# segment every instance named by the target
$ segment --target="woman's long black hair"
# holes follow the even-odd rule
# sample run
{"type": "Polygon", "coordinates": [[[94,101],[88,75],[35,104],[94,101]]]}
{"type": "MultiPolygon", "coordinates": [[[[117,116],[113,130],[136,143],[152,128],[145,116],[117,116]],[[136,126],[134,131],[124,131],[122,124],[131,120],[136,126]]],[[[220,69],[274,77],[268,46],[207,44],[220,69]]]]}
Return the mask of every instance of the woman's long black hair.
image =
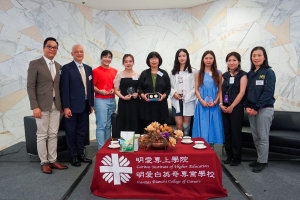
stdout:
{"type": "Polygon", "coordinates": [[[176,53],[175,55],[174,64],[172,71],[171,70],[172,75],[176,75],[174,74],[179,73],[180,69],[180,63],[178,59],[180,52],[184,52],[187,56],[187,59],[185,64],[184,71],[187,69],[188,69],[188,72],[191,73],[192,73],[192,69],[190,64],[190,60],[188,51],[185,49],[179,49],[176,53]]]}

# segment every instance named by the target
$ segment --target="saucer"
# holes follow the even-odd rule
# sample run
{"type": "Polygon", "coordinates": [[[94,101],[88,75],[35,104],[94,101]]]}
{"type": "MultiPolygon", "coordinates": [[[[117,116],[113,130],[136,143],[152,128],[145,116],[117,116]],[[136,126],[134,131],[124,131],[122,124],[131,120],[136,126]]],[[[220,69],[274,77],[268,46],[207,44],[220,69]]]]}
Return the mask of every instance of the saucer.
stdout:
{"type": "Polygon", "coordinates": [[[181,140],[182,143],[187,144],[193,143],[193,140],[187,140],[189,141],[181,140]]]}
{"type": "Polygon", "coordinates": [[[111,149],[120,148],[120,145],[118,144],[116,145],[109,145],[108,148],[113,148],[111,149]]]}
{"type": "Polygon", "coordinates": [[[205,149],[208,148],[204,145],[200,147],[196,147],[196,145],[194,145],[193,148],[198,149],[205,149]]]}

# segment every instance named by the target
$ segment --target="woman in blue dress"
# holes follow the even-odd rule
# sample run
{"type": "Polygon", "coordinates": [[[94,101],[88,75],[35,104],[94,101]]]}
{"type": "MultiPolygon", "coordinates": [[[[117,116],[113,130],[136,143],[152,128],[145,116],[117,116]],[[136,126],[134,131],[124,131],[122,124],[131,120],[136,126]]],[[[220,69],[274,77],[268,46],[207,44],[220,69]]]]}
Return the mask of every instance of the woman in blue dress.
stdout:
{"type": "Polygon", "coordinates": [[[217,66],[214,52],[209,50],[203,53],[201,61],[201,65],[200,70],[195,76],[195,92],[198,99],[194,116],[194,121],[193,125],[192,134],[193,138],[200,137],[206,140],[209,144],[213,145],[214,143],[219,144],[223,144],[224,138],[221,110],[218,104],[221,90],[222,82],[222,74],[220,70],[217,70],[217,66]]]}

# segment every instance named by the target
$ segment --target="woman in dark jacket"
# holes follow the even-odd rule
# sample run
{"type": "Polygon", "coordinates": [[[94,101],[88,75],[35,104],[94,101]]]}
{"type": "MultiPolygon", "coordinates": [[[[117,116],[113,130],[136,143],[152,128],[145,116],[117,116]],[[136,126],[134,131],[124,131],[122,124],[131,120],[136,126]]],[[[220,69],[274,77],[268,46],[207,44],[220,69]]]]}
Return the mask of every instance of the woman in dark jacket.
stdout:
{"type": "Polygon", "coordinates": [[[230,52],[226,57],[226,61],[228,68],[228,72],[223,74],[222,89],[220,100],[220,107],[222,111],[222,115],[224,131],[225,141],[225,150],[228,158],[224,162],[224,164],[230,164],[230,166],[237,166],[241,162],[242,154],[242,135],[241,131],[242,127],[244,112],[244,96],[246,88],[247,82],[247,73],[240,68],[241,57],[239,53],[235,52],[230,52]]]}
{"type": "Polygon", "coordinates": [[[138,86],[138,90],[141,98],[140,107],[140,113],[141,119],[143,123],[142,126],[145,127],[151,123],[151,122],[156,121],[160,123],[160,124],[164,124],[169,117],[169,113],[167,99],[171,89],[170,83],[170,79],[167,72],[159,67],[162,63],[162,59],[159,53],[155,52],[150,52],[147,57],[146,62],[149,67],[149,69],[144,70],[141,74],[139,79],[138,86]]]}
{"type": "Polygon", "coordinates": [[[257,161],[250,163],[249,166],[254,168],[251,170],[254,172],[259,172],[263,170],[267,166],[269,149],[269,137],[270,127],[273,119],[274,111],[274,104],[275,100],[274,96],[275,88],[276,77],[274,72],[269,65],[267,55],[265,49],[259,46],[252,49],[250,56],[251,62],[251,69],[248,73],[248,81],[247,88],[245,106],[247,114],[248,112],[250,125],[254,143],[257,150],[257,154],[258,156],[257,161]]]}

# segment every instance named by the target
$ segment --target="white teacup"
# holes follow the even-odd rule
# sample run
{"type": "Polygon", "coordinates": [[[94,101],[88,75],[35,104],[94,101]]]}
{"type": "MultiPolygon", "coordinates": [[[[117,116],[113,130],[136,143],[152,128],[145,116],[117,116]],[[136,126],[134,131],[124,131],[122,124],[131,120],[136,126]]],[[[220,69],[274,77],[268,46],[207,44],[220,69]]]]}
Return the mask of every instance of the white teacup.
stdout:
{"type": "Polygon", "coordinates": [[[119,141],[111,141],[110,145],[112,146],[116,146],[119,145],[119,141]]]}
{"type": "Polygon", "coordinates": [[[199,143],[195,144],[195,147],[198,148],[202,148],[207,147],[203,144],[205,143],[199,143]]]}
{"type": "Polygon", "coordinates": [[[204,141],[195,141],[195,145],[200,144],[204,144],[204,141]]]}
{"type": "Polygon", "coordinates": [[[192,142],[191,137],[187,136],[186,136],[182,138],[182,142],[185,143],[191,143],[192,142]],[[186,138],[185,139],[185,137],[186,137],[186,138]]]}

